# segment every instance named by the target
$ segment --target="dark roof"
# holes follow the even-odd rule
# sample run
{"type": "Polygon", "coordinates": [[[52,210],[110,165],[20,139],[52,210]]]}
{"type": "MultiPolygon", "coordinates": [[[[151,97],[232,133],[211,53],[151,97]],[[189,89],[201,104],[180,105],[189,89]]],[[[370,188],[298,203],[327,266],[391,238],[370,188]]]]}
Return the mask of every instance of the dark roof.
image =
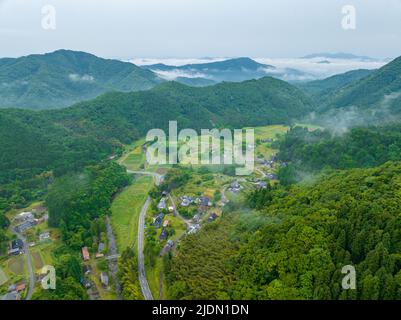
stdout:
{"type": "Polygon", "coordinates": [[[24,248],[24,244],[22,240],[20,239],[17,239],[13,240],[11,244],[13,250],[14,249],[22,249],[24,248]]]}
{"type": "Polygon", "coordinates": [[[159,227],[162,225],[164,217],[164,215],[165,214],[161,213],[159,215],[155,217],[154,224],[154,226],[159,227]]]}
{"type": "Polygon", "coordinates": [[[200,200],[200,204],[204,206],[208,206],[208,205],[210,201],[210,199],[206,197],[200,197],[199,200],[200,200]]]}
{"type": "Polygon", "coordinates": [[[166,240],[168,237],[168,233],[167,229],[164,228],[159,236],[159,239],[162,240],[166,240]]]}

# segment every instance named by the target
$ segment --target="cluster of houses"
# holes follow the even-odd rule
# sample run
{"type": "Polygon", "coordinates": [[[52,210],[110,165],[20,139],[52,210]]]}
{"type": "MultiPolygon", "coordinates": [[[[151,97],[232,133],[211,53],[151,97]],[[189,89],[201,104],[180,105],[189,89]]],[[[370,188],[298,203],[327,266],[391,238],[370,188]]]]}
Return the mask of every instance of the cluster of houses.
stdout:
{"type": "Polygon", "coordinates": [[[183,207],[188,207],[191,205],[197,205],[200,207],[205,207],[203,208],[212,207],[213,204],[211,200],[207,197],[203,196],[195,198],[185,195],[184,195],[180,197],[180,199],[181,203],[179,204],[183,207]]]}
{"type": "Polygon", "coordinates": [[[20,283],[11,285],[8,289],[7,293],[4,295],[0,297],[0,300],[20,300],[22,292],[25,290],[26,286],[24,282],[20,283]]]}
{"type": "Polygon", "coordinates": [[[162,196],[157,206],[158,209],[161,210],[165,211],[167,210],[172,213],[175,211],[173,206],[167,206],[167,192],[163,192],[162,195],[162,196]]]}
{"type": "MultiPolygon", "coordinates": [[[[104,252],[106,247],[104,243],[100,242],[98,245],[98,249],[95,255],[96,260],[97,259],[105,257],[104,256],[104,252]]],[[[90,255],[88,247],[83,247],[81,251],[82,253],[82,257],[84,261],[89,261],[90,259],[90,255]]]]}
{"type": "Polygon", "coordinates": [[[267,173],[266,176],[267,179],[272,180],[278,180],[278,176],[276,174],[272,173],[267,173]]]}
{"type": "Polygon", "coordinates": [[[33,212],[20,212],[15,218],[15,222],[16,220],[19,224],[13,229],[18,233],[22,233],[31,228],[48,220],[48,214],[45,214],[39,218],[35,218],[35,216],[33,212]]]}
{"type": "Polygon", "coordinates": [[[257,189],[266,189],[268,185],[269,184],[265,181],[257,181],[255,182],[257,189]]]}
{"type": "Polygon", "coordinates": [[[187,233],[188,235],[193,234],[199,231],[201,227],[201,226],[198,222],[197,224],[191,225],[188,230],[187,233]]]}
{"type": "Polygon", "coordinates": [[[232,182],[227,190],[235,194],[239,193],[243,188],[238,181],[233,181],[235,182],[232,182]]]}
{"type": "MultiPolygon", "coordinates": [[[[200,225],[201,216],[200,214],[196,214],[193,218],[192,220],[193,224],[188,228],[187,233],[188,235],[193,234],[197,232],[201,229],[201,223],[200,225]]],[[[216,220],[219,216],[215,213],[211,213],[207,219],[207,222],[212,222],[216,220]]]]}
{"type": "Polygon", "coordinates": [[[259,158],[259,156],[256,160],[256,164],[257,163],[269,169],[273,169],[275,164],[279,162],[279,160],[277,154],[275,154],[268,160],[264,158],[259,158]]]}
{"type": "MultiPolygon", "coordinates": [[[[99,294],[96,288],[90,280],[86,279],[82,279],[81,282],[84,287],[89,290],[91,290],[91,296],[98,296],[99,298],[99,294]]],[[[101,272],[99,279],[103,287],[107,289],[109,288],[109,276],[107,272],[101,272]]],[[[85,264],[83,267],[83,272],[86,277],[90,275],[91,273],[91,268],[90,266],[85,264]]]]}
{"type": "Polygon", "coordinates": [[[267,138],[265,139],[261,139],[260,142],[263,143],[272,143],[274,140],[271,138],[267,138]]]}
{"type": "Polygon", "coordinates": [[[166,210],[167,208],[167,198],[163,196],[160,201],[157,207],[158,207],[158,209],[162,210],[166,210]]]}
{"type": "Polygon", "coordinates": [[[102,285],[106,288],[108,288],[109,284],[109,277],[107,272],[102,272],[100,275],[100,280],[102,285]]]}
{"type": "MultiPolygon", "coordinates": [[[[24,244],[23,240],[19,239],[14,239],[16,240],[12,240],[10,244],[10,248],[8,252],[8,255],[13,256],[24,254],[24,244]]],[[[42,242],[48,241],[51,240],[49,231],[45,232],[44,232],[39,235],[39,241],[42,242]]],[[[33,246],[35,245],[35,243],[31,243],[28,245],[33,246]]]]}
{"type": "Polygon", "coordinates": [[[39,241],[41,242],[45,242],[51,240],[50,232],[48,231],[44,232],[39,234],[39,241]]]}
{"type": "Polygon", "coordinates": [[[19,255],[24,253],[24,242],[20,239],[16,239],[11,242],[10,250],[8,252],[9,255],[19,255]]]}
{"type": "Polygon", "coordinates": [[[161,257],[165,255],[169,252],[171,251],[171,250],[174,246],[174,242],[172,240],[168,240],[166,245],[163,248],[160,253],[160,255],[161,257]]]}
{"type": "Polygon", "coordinates": [[[162,230],[159,236],[159,240],[163,241],[168,239],[169,234],[167,228],[170,224],[170,221],[168,220],[164,220],[165,216],[164,213],[159,213],[153,220],[153,226],[156,228],[162,228],[162,230]]]}
{"type": "MultiPolygon", "coordinates": [[[[92,298],[95,297],[99,298],[99,293],[96,288],[97,287],[92,285],[91,281],[84,277],[81,282],[84,287],[88,290],[88,292],[92,298]]],[[[95,254],[95,259],[103,258],[106,247],[105,243],[99,241],[97,251],[95,254]]],[[[109,289],[109,277],[107,272],[102,272],[99,277],[101,283],[105,289],[109,289]]],[[[82,259],[86,262],[90,261],[90,253],[88,247],[83,247],[81,250],[82,255],[82,259]]],[[[85,276],[89,276],[91,272],[91,268],[89,264],[83,264],[83,272],[85,276]]]]}
{"type": "MultiPolygon", "coordinates": [[[[278,157],[277,155],[273,155],[270,159],[271,160],[267,160],[263,158],[259,158],[255,161],[268,169],[273,169],[275,164],[278,163],[278,157]]],[[[264,176],[269,180],[278,180],[278,176],[274,173],[269,172],[264,176]]],[[[289,163],[283,162],[279,164],[283,167],[287,167],[289,163]]]]}

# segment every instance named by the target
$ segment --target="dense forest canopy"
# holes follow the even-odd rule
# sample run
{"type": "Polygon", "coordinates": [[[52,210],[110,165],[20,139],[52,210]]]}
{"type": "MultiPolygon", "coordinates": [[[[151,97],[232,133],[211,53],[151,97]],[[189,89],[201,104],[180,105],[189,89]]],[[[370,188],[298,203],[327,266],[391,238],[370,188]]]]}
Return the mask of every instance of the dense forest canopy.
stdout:
{"type": "Polygon", "coordinates": [[[392,125],[390,126],[385,126],[361,128],[355,128],[351,129],[342,135],[336,135],[328,130],[322,130],[310,131],[304,128],[298,127],[292,128],[279,143],[279,147],[280,151],[278,157],[282,161],[290,164],[279,171],[280,181],[285,184],[299,181],[324,169],[345,169],[363,167],[372,167],[377,166],[391,160],[401,160],[401,125],[392,125]]]}
{"type": "Polygon", "coordinates": [[[117,164],[112,162],[107,162],[91,167],[87,167],[83,172],[58,178],[52,186],[46,199],[46,204],[49,210],[49,225],[55,227],[59,227],[61,231],[61,236],[65,243],[71,248],[78,250],[84,246],[91,247],[94,234],[93,230],[97,230],[97,228],[92,228],[92,223],[110,213],[111,202],[114,195],[122,188],[128,185],[130,181],[125,169],[117,164]]]}
{"type": "Polygon", "coordinates": [[[401,222],[399,212],[401,205],[400,191],[401,187],[401,163],[390,163],[371,169],[355,169],[332,173],[310,186],[294,186],[288,189],[279,187],[269,191],[271,195],[257,215],[247,212],[233,214],[227,213],[223,220],[191,237],[181,246],[178,255],[174,257],[169,271],[170,291],[171,298],[182,299],[349,299],[401,299],[401,261],[399,252],[401,248],[401,222]],[[342,275],[341,270],[344,265],[353,265],[357,272],[357,290],[344,291],[341,286],[342,275]]]}

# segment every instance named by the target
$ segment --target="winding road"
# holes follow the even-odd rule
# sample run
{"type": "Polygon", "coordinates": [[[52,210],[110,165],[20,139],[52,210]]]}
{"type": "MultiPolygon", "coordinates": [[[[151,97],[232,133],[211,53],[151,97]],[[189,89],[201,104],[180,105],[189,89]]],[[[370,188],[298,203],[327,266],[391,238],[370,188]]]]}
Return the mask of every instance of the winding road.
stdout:
{"type": "Polygon", "coordinates": [[[34,290],[35,282],[35,274],[32,265],[30,253],[29,246],[26,241],[26,238],[20,234],[14,231],[14,233],[24,244],[24,252],[28,269],[29,275],[29,286],[27,294],[25,298],[25,300],[30,300],[32,296],[34,290]]]}
{"type": "MultiPolygon", "coordinates": [[[[138,231],[137,237],[138,249],[138,262],[139,280],[141,288],[142,293],[145,300],[153,300],[153,296],[148,283],[146,276],[144,257],[144,239],[145,219],[146,213],[151,202],[150,196],[148,196],[145,203],[142,208],[139,216],[138,231]]],[[[154,172],[138,171],[127,170],[127,173],[132,174],[145,175],[149,175],[154,177],[156,185],[160,185],[163,179],[163,176],[159,174],[154,172]]]]}
{"type": "Polygon", "coordinates": [[[127,173],[130,174],[146,175],[154,177],[155,181],[155,183],[157,186],[160,185],[163,179],[163,175],[159,174],[155,172],[143,171],[137,171],[127,170],[127,173]]]}
{"type": "Polygon", "coordinates": [[[144,205],[141,210],[139,218],[138,229],[138,258],[139,280],[143,296],[145,300],[153,300],[153,298],[146,276],[143,249],[144,251],[144,234],[145,218],[147,210],[152,199],[148,196],[144,205]]]}
{"type": "Polygon", "coordinates": [[[179,217],[186,225],[188,229],[192,226],[191,222],[183,217],[183,216],[180,215],[175,204],[173,197],[172,197],[171,194],[168,195],[174,210],[175,215],[179,217]]]}

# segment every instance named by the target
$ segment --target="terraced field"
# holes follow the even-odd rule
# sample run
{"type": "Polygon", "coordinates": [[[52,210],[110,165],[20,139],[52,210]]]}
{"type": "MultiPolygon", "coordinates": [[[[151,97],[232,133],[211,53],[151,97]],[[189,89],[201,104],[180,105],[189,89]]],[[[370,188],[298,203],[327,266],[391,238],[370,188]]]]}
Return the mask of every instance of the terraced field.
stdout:
{"type": "Polygon", "coordinates": [[[120,193],[113,202],[111,210],[112,212],[111,221],[116,238],[118,249],[120,253],[128,246],[132,246],[136,247],[136,239],[138,224],[139,213],[154,183],[152,177],[148,176],[142,176],[132,183],[133,184],[120,193]]]}

